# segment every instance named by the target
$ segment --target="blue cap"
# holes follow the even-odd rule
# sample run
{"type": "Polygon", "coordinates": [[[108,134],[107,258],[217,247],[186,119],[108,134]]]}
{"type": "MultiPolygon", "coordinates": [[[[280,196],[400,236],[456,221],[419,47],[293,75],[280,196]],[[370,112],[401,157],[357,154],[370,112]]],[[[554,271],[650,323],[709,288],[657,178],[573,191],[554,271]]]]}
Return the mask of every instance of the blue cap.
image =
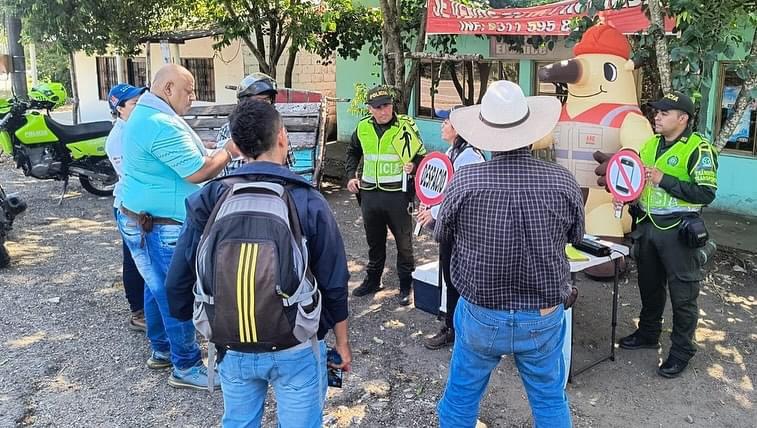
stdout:
{"type": "Polygon", "coordinates": [[[116,107],[123,102],[128,101],[128,100],[139,96],[147,90],[146,86],[139,88],[131,85],[122,83],[115,86],[109,91],[108,98],[108,102],[111,109],[111,112],[115,114],[117,112],[116,107]]]}

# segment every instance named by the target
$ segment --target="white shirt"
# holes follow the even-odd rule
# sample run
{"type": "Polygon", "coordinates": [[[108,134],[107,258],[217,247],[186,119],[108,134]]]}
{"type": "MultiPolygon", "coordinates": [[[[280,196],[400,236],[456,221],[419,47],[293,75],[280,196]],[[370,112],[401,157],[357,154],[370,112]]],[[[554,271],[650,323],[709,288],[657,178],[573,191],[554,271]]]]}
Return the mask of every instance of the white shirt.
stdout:
{"type": "Polygon", "coordinates": [[[113,193],[114,197],[114,207],[119,208],[121,204],[121,177],[123,176],[122,167],[123,153],[122,136],[123,128],[125,121],[120,118],[117,118],[112,129],[108,135],[105,145],[105,151],[119,178],[118,182],[115,185],[113,193]]]}

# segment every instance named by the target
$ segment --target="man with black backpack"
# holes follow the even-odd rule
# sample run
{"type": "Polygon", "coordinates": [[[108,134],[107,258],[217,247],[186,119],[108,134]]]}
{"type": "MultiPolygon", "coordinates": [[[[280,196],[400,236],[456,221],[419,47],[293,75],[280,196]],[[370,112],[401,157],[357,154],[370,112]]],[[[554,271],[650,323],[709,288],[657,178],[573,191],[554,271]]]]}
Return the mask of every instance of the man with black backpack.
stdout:
{"type": "Polygon", "coordinates": [[[182,320],[193,319],[196,327],[209,341],[209,366],[218,350],[219,370],[224,399],[223,426],[260,426],[268,384],[274,386],[279,425],[289,427],[321,427],[327,385],[326,348],[323,340],[328,330],[335,330],[335,350],[340,354],[342,362],[334,367],[349,370],[352,358],[347,333],[347,286],[349,275],[342,238],[332,213],[324,198],[306,181],[285,167],[288,142],[281,115],[270,104],[256,100],[242,100],[230,117],[230,128],[233,141],[250,162],[228,176],[216,179],[187,199],[187,221],[178,242],[167,280],[169,305],[172,316],[182,320]]]}

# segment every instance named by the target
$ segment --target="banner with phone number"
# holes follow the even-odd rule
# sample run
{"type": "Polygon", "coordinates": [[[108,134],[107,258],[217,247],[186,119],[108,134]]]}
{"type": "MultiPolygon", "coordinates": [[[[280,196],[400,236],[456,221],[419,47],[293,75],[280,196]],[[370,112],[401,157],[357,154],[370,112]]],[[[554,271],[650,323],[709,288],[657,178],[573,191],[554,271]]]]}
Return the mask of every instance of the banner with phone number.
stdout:
{"type": "MultiPolygon", "coordinates": [[[[571,31],[570,24],[572,19],[586,14],[581,4],[575,0],[557,1],[525,8],[477,9],[452,0],[428,0],[428,10],[426,28],[428,34],[510,35],[568,35],[571,31]]],[[[624,34],[631,34],[648,29],[649,21],[641,8],[642,0],[629,0],[623,8],[603,11],[598,13],[604,22],[611,24],[624,34]]],[[[672,19],[666,18],[665,26],[668,33],[672,30],[674,23],[672,19]]],[[[543,3],[543,1],[535,0],[534,3],[543,3]]]]}

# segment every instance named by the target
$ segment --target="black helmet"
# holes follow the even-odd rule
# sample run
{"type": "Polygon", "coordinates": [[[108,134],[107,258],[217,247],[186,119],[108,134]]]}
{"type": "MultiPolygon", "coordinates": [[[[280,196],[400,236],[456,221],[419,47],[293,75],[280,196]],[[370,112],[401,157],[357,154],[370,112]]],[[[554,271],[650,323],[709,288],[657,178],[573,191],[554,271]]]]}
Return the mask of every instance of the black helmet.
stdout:
{"type": "Polygon", "coordinates": [[[268,95],[275,99],[278,92],[277,89],[277,84],[275,80],[266,74],[260,73],[253,73],[246,76],[240,83],[237,89],[237,98],[240,99],[250,96],[259,95],[268,95]]]}

